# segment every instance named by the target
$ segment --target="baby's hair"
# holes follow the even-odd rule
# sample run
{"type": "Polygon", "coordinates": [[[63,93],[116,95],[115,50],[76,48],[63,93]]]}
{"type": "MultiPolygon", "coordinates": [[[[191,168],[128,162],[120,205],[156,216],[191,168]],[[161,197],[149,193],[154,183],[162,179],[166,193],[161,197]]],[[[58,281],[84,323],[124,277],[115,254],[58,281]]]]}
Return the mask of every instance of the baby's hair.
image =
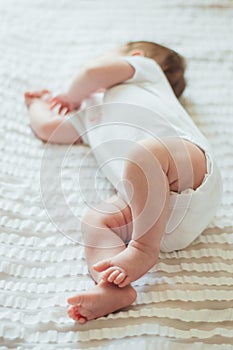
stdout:
{"type": "Polygon", "coordinates": [[[186,65],[185,59],[179,54],[177,52],[166,47],[153,42],[143,41],[138,41],[134,42],[129,42],[125,44],[122,48],[123,53],[128,53],[133,50],[141,50],[144,52],[145,56],[153,59],[160,65],[168,80],[176,96],[180,97],[183,92],[185,88],[186,84],[184,76],[186,65]]]}

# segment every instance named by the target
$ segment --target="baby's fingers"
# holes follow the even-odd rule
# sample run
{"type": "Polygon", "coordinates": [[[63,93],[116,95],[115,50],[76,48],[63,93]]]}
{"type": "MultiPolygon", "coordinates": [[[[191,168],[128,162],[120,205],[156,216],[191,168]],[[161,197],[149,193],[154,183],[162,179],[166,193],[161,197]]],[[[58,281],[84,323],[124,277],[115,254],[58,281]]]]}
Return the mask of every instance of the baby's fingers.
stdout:
{"type": "Polygon", "coordinates": [[[71,108],[67,107],[67,109],[64,114],[65,115],[67,115],[70,111],[71,113],[71,108]]]}
{"type": "Polygon", "coordinates": [[[69,112],[69,108],[67,106],[61,105],[58,112],[60,114],[64,114],[65,115],[69,112]]]}
{"type": "Polygon", "coordinates": [[[59,103],[60,105],[60,101],[55,99],[53,99],[49,101],[50,103],[50,110],[54,109],[59,103]]]}

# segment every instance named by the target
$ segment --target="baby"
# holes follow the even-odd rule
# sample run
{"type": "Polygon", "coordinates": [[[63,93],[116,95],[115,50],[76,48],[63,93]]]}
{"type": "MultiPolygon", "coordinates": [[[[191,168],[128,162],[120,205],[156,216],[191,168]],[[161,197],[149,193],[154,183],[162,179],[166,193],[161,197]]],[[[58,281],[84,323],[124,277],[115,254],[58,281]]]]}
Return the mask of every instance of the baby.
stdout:
{"type": "Polygon", "coordinates": [[[68,92],[52,98],[47,90],[25,93],[25,101],[29,111],[31,128],[42,141],[64,144],[85,143],[91,146],[98,162],[105,162],[118,157],[125,160],[116,166],[110,161],[103,171],[118,191],[116,195],[98,205],[96,210],[90,209],[82,220],[82,232],[85,244],[85,253],[90,273],[96,284],[91,290],[69,297],[68,302],[71,306],[68,311],[68,316],[82,324],[130,305],[136,300],[136,292],[131,283],[142,276],[158,262],[159,251],[170,252],[185,248],[205,229],[215,214],[221,199],[221,177],[208,142],[200,132],[178,100],[185,87],[184,73],[185,67],[184,59],[174,51],[152,42],[141,41],[128,43],[115,49],[99,59],[83,67],[69,88],[68,92]],[[81,105],[86,101],[90,104],[98,94],[101,114],[93,117],[91,108],[87,114],[81,105]],[[71,116],[70,112],[80,110],[84,111],[71,116]],[[52,111],[55,107],[59,109],[57,116],[52,111]]]}

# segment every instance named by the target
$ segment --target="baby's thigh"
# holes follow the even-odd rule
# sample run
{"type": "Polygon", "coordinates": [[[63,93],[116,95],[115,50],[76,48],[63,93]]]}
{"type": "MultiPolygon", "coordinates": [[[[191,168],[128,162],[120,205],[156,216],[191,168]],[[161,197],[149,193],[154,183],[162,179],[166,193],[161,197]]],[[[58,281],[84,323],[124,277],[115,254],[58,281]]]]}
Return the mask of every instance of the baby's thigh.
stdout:
{"type": "Polygon", "coordinates": [[[206,158],[204,152],[196,145],[184,139],[176,137],[170,137],[159,140],[153,138],[142,140],[138,142],[151,152],[159,162],[168,179],[169,187],[171,191],[180,192],[189,188],[196,189],[202,182],[206,173],[206,158]]]}

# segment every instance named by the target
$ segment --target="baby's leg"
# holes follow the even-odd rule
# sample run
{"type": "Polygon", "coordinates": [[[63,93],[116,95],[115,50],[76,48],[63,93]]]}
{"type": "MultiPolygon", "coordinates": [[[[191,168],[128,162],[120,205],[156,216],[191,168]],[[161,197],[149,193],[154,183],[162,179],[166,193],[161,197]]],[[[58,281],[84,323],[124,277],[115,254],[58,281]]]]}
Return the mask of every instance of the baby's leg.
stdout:
{"type": "MultiPolygon", "coordinates": [[[[153,139],[140,142],[141,147],[136,147],[134,152],[130,156],[131,161],[125,166],[125,179],[129,181],[133,188],[133,192],[130,205],[132,212],[134,229],[133,229],[132,240],[126,249],[113,258],[105,260],[94,265],[95,271],[105,271],[103,278],[109,282],[113,282],[121,287],[124,287],[144,274],[157,262],[160,246],[160,242],[166,227],[170,190],[177,191],[181,191],[187,188],[195,188],[199,186],[203,179],[206,172],[205,156],[201,150],[196,146],[187,141],[179,139],[171,139],[164,144],[153,139]]],[[[130,197],[129,190],[127,195],[130,197]]]]}
{"type": "Polygon", "coordinates": [[[115,285],[101,280],[101,273],[95,271],[92,266],[99,261],[113,256],[118,254],[126,248],[123,239],[127,239],[127,235],[131,235],[131,212],[129,207],[122,208],[122,202],[114,196],[114,203],[103,203],[97,207],[98,212],[91,209],[84,218],[82,225],[82,232],[84,237],[86,258],[91,275],[97,284],[90,291],[82,292],[68,299],[68,304],[74,305],[68,309],[69,316],[80,323],[84,323],[89,320],[106,315],[121,308],[128,306],[133,303],[136,297],[136,291],[130,285],[122,289],[115,285]]]}

